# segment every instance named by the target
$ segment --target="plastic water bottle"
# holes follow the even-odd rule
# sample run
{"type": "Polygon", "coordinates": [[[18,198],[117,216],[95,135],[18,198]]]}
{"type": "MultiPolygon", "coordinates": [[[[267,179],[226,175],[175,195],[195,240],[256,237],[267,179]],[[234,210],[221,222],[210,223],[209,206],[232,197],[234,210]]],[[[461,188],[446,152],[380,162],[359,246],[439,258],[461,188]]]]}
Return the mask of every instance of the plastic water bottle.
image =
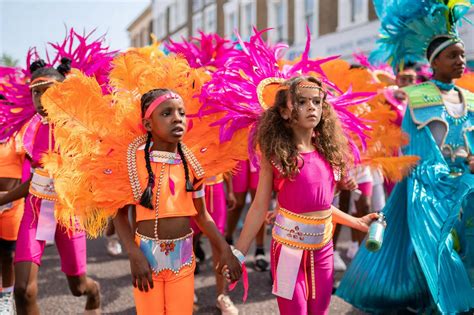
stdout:
{"type": "Polygon", "coordinates": [[[383,239],[386,223],[384,214],[381,212],[379,212],[379,218],[371,223],[370,227],[369,228],[368,236],[366,242],[366,247],[369,251],[373,252],[377,252],[381,248],[383,241],[383,239]]]}

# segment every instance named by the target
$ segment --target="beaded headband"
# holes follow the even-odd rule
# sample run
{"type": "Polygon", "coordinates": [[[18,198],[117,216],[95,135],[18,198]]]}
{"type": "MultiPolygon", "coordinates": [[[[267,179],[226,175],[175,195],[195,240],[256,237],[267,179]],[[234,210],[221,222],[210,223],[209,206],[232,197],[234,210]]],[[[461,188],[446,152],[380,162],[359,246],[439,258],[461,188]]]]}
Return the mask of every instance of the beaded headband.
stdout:
{"type": "Polygon", "coordinates": [[[325,99],[327,94],[322,85],[322,84],[320,85],[314,82],[308,81],[301,81],[297,86],[298,88],[305,89],[314,89],[319,90],[320,93],[323,93],[323,97],[321,98],[325,99]]]}
{"type": "Polygon", "coordinates": [[[35,79],[30,83],[29,88],[31,89],[38,86],[45,85],[58,82],[57,80],[49,77],[39,77],[35,79]]]}
{"type": "Polygon", "coordinates": [[[168,100],[173,99],[181,99],[181,98],[178,94],[171,92],[170,92],[161,96],[154,100],[148,108],[145,113],[144,118],[150,118],[153,112],[159,105],[168,100]]]}

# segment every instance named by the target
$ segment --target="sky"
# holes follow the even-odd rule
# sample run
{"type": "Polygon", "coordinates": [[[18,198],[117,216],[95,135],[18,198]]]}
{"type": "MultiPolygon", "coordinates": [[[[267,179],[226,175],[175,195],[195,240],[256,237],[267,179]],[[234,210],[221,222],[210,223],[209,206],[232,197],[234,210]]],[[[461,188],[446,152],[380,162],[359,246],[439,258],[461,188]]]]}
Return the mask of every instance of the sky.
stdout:
{"type": "Polygon", "coordinates": [[[0,0],[0,55],[6,53],[19,61],[19,65],[24,66],[27,52],[29,47],[36,46],[41,56],[44,52],[46,42],[62,42],[66,33],[66,27],[72,27],[80,33],[92,31],[95,27],[97,37],[106,33],[106,43],[113,49],[126,49],[129,45],[129,39],[126,29],[132,22],[146,7],[151,1],[147,0],[23,0],[0,0]]]}

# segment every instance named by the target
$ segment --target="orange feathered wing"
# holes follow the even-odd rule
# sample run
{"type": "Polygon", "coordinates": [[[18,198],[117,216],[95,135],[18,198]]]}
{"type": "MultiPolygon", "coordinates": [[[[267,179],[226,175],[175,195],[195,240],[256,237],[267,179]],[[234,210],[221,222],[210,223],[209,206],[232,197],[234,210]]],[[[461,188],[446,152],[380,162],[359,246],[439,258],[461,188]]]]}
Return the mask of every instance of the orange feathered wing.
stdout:
{"type": "MultiPolygon", "coordinates": [[[[400,126],[395,124],[396,114],[387,103],[382,92],[384,88],[387,88],[387,83],[382,81],[377,77],[377,73],[373,73],[367,69],[350,69],[350,64],[343,60],[332,60],[322,65],[322,68],[329,80],[333,82],[344,91],[350,88],[355,92],[361,91],[370,92],[377,92],[378,95],[362,106],[354,106],[349,109],[360,118],[365,120],[370,129],[367,133],[368,138],[365,150],[362,150],[362,144],[359,142],[360,149],[362,153],[362,164],[375,168],[380,169],[386,178],[392,181],[398,181],[408,174],[411,169],[418,162],[418,157],[412,156],[398,156],[401,148],[409,143],[408,136],[401,130],[400,126]]],[[[354,141],[359,141],[355,137],[354,141]]]]}
{"type": "MultiPolygon", "coordinates": [[[[97,237],[106,225],[107,219],[114,216],[120,208],[135,202],[128,174],[127,151],[130,143],[145,132],[141,124],[140,97],[148,91],[157,88],[168,88],[180,94],[184,101],[188,113],[197,113],[201,105],[196,96],[209,76],[203,70],[190,68],[185,60],[174,56],[152,56],[138,51],[130,51],[116,57],[110,79],[113,92],[112,96],[104,96],[94,78],[88,78],[77,70],[63,82],[52,87],[44,94],[42,101],[54,126],[56,153],[50,154],[44,158],[45,167],[54,174],[56,190],[60,198],[55,217],[67,228],[74,229],[74,216],[78,219],[80,228],[88,232],[90,236],[97,237]]],[[[218,127],[210,127],[216,118],[211,116],[202,119],[194,118],[190,119],[184,142],[202,164],[207,177],[233,170],[238,160],[247,158],[247,135],[245,131],[238,134],[230,141],[223,144],[219,142],[218,127]]]]}
{"type": "Polygon", "coordinates": [[[463,75],[460,79],[456,80],[456,85],[460,87],[468,90],[473,93],[474,93],[474,72],[464,73],[463,75]]]}

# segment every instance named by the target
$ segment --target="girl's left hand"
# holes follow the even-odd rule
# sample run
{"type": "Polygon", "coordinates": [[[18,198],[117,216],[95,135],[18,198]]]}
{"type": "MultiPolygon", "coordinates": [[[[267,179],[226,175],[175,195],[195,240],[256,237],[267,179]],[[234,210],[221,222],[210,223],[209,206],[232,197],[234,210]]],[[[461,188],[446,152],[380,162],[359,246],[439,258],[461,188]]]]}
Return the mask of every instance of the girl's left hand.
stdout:
{"type": "Polygon", "coordinates": [[[220,259],[215,269],[222,274],[226,279],[229,283],[237,281],[240,279],[242,272],[242,267],[239,260],[237,258],[231,250],[229,246],[221,255],[220,259]]]}
{"type": "Polygon", "coordinates": [[[472,174],[474,173],[474,155],[469,155],[467,158],[467,162],[469,166],[469,169],[472,174]]]}
{"type": "Polygon", "coordinates": [[[379,215],[378,213],[371,213],[369,214],[364,216],[357,219],[358,226],[356,228],[361,231],[365,233],[367,233],[369,229],[370,224],[375,220],[378,219],[379,215]]]}
{"type": "Polygon", "coordinates": [[[237,202],[236,198],[234,193],[228,193],[226,198],[227,206],[228,211],[231,211],[235,209],[237,202]]]}

